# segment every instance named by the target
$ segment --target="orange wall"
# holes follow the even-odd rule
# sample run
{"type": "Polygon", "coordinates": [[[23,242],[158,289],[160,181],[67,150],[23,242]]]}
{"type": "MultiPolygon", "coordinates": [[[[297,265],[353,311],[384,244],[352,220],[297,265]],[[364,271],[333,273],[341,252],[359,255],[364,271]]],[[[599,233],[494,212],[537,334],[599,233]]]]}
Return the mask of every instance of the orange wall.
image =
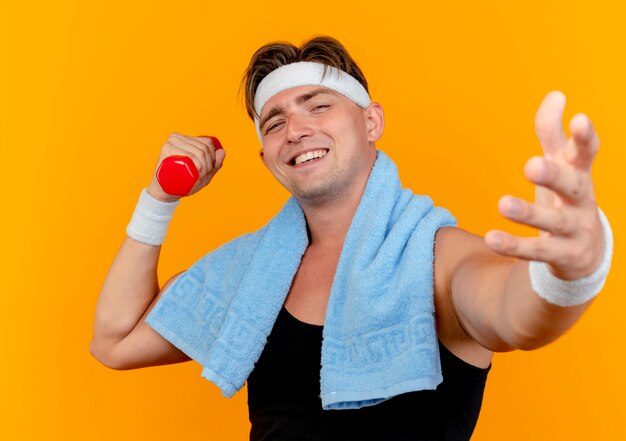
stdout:
{"type": "Polygon", "coordinates": [[[378,145],[397,162],[405,185],[452,210],[462,227],[482,235],[491,228],[534,234],[500,218],[496,210],[497,199],[505,192],[531,198],[533,189],[521,174],[526,159],[541,152],[533,131],[533,115],[544,94],[558,88],[568,95],[567,118],[582,110],[593,118],[603,143],[594,168],[598,201],[611,219],[616,237],[614,267],[604,292],[580,322],[559,341],[541,350],[497,355],[487,386],[485,402],[474,440],[603,440],[626,439],[626,390],[624,340],[623,250],[626,215],[617,196],[625,186],[624,85],[625,7],[619,2],[558,1],[496,2],[420,2],[410,8],[405,1],[363,2],[353,5],[324,0],[306,2],[108,1],[87,1],[5,3],[0,9],[2,174],[0,335],[2,339],[0,438],[8,440],[74,440],[197,439],[242,440],[248,432],[245,390],[229,401],[200,376],[200,366],[194,363],[125,372],[108,370],[88,354],[94,309],[101,284],[120,243],[140,190],[148,183],[162,144],[170,132],[218,135],[228,153],[226,164],[209,188],[180,204],[164,246],[159,272],[162,282],[229,238],[260,227],[284,202],[286,195],[258,161],[258,141],[235,93],[250,55],[266,41],[283,40],[299,42],[314,34],[331,34],[345,43],[367,74],[373,98],[384,105],[387,119],[386,133],[378,145]]]}

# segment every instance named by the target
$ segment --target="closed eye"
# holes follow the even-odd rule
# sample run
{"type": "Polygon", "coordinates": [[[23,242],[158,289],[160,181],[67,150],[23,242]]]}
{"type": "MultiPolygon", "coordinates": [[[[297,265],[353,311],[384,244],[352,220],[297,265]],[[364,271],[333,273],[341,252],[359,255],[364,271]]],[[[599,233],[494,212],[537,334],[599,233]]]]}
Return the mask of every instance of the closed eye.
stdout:
{"type": "Polygon", "coordinates": [[[273,123],[266,129],[266,134],[268,133],[277,127],[282,124],[282,121],[278,121],[273,123]]]}
{"type": "Polygon", "coordinates": [[[312,110],[315,111],[315,110],[319,110],[323,109],[328,108],[331,106],[327,104],[322,104],[320,105],[314,106],[312,110]]]}

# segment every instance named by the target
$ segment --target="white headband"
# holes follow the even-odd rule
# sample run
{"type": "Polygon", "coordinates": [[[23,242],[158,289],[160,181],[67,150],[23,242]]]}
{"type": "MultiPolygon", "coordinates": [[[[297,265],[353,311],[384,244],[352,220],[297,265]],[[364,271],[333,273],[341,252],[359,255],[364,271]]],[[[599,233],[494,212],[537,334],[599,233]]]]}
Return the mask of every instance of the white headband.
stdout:
{"type": "MultiPolygon", "coordinates": [[[[361,107],[366,108],[371,102],[369,95],[361,83],[345,72],[317,62],[299,62],[281,66],[268,74],[259,84],[256,91],[254,101],[255,114],[260,115],[264,106],[271,97],[285,90],[297,87],[319,85],[333,90],[343,95],[361,107]],[[323,74],[326,67],[326,75],[323,74]]],[[[259,123],[259,118],[255,116],[255,125],[260,141],[262,138],[259,123]]]]}

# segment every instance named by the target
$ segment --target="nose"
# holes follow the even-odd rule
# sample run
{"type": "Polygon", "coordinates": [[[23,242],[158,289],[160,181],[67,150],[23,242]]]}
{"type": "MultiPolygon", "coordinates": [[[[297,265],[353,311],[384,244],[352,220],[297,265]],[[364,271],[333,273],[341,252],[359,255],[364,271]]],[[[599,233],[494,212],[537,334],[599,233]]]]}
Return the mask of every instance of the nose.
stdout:
{"type": "Polygon", "coordinates": [[[289,143],[297,143],[301,141],[305,137],[313,135],[313,128],[307,118],[303,115],[298,114],[297,112],[293,112],[293,113],[289,115],[286,124],[286,129],[287,139],[289,143]]]}

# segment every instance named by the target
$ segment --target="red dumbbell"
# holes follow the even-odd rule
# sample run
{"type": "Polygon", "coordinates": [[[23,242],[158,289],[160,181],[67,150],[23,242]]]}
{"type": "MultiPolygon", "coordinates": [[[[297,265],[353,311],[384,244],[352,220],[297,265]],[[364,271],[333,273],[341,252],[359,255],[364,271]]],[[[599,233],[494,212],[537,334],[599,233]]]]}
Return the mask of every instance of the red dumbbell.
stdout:
{"type": "MultiPolygon", "coordinates": [[[[164,192],[171,195],[180,196],[185,196],[192,190],[199,176],[199,173],[192,160],[188,156],[173,155],[165,158],[159,166],[156,173],[156,177],[164,192]]],[[[212,139],[215,150],[223,149],[218,139],[212,136],[200,136],[212,139]]]]}

